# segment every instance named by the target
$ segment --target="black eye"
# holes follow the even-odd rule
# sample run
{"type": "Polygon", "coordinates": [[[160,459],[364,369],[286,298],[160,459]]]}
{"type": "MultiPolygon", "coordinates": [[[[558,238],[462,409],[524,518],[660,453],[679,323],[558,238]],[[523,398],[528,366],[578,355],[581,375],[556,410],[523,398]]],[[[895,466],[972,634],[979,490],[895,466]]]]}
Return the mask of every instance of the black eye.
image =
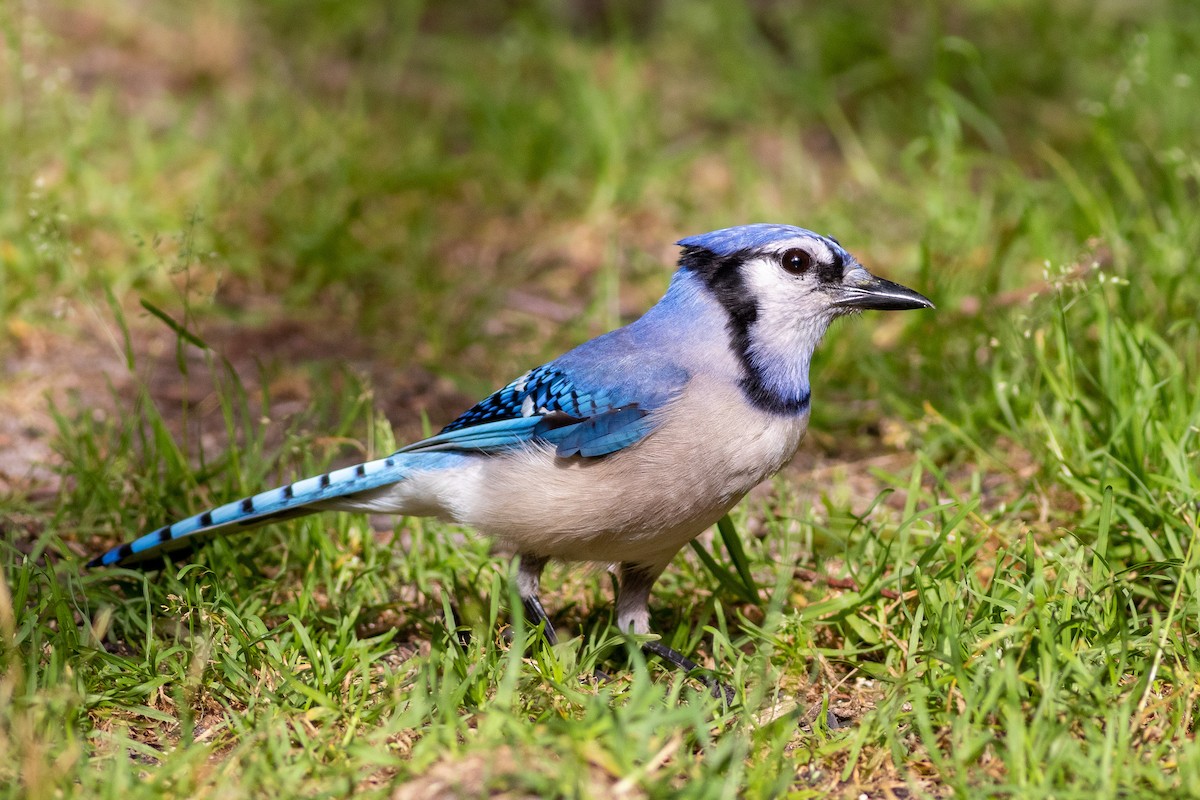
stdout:
{"type": "Polygon", "coordinates": [[[812,254],[807,250],[800,248],[792,248],[787,250],[782,254],[781,261],[781,266],[788,272],[797,275],[801,275],[807,272],[813,265],[814,260],[812,254]]]}

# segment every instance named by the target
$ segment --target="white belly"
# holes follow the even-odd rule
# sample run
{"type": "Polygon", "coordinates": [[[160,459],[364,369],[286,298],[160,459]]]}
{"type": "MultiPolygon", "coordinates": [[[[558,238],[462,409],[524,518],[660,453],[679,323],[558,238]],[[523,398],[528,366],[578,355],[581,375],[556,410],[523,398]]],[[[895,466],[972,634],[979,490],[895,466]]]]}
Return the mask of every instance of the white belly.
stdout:
{"type": "Polygon", "coordinates": [[[757,484],[779,470],[793,457],[807,426],[808,414],[784,419],[748,408],[735,387],[697,385],[696,381],[663,417],[662,425],[637,444],[606,457],[559,459],[549,447],[533,447],[482,460],[478,468],[448,486],[443,506],[454,520],[471,526],[519,552],[571,561],[623,562],[664,566],[683,545],[713,524],[757,484]]]}

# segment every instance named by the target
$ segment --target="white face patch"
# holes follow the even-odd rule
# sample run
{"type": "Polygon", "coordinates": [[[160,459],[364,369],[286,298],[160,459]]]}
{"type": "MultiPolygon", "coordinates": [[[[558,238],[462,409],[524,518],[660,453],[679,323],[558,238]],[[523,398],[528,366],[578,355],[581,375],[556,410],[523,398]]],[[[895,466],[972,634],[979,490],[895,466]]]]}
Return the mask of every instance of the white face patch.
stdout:
{"type": "Polygon", "coordinates": [[[781,385],[805,385],[811,356],[829,324],[838,314],[822,284],[822,273],[839,260],[839,255],[823,242],[812,238],[799,237],[773,244],[771,251],[746,261],[741,270],[747,292],[753,297],[758,315],[749,330],[749,353],[764,371],[773,375],[781,385]],[[787,272],[780,264],[781,255],[790,248],[801,248],[813,255],[812,268],[800,275],[787,272]]]}
{"type": "Polygon", "coordinates": [[[787,327],[788,316],[794,316],[796,322],[818,315],[823,311],[828,311],[828,296],[823,290],[823,283],[828,280],[830,268],[841,261],[841,256],[822,240],[808,237],[798,237],[773,243],[770,251],[747,261],[742,268],[743,277],[760,310],[760,318],[774,306],[780,315],[770,314],[772,324],[787,327]],[[812,267],[803,274],[790,273],[781,266],[781,258],[789,249],[801,249],[812,255],[812,267]]]}

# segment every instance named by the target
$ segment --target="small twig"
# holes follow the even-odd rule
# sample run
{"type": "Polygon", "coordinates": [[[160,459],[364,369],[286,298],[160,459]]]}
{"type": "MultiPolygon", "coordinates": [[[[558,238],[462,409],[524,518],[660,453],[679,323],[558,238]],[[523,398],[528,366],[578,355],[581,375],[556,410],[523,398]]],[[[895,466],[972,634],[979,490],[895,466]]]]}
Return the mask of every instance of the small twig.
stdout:
{"type": "MultiPolygon", "coordinates": [[[[987,299],[986,307],[991,310],[1021,305],[1027,303],[1037,296],[1053,290],[1057,286],[1082,279],[1091,271],[1109,266],[1112,262],[1112,253],[1105,248],[1092,253],[1092,258],[1078,262],[1061,275],[1043,279],[1029,284],[996,294],[987,299]]],[[[984,308],[984,302],[977,296],[969,295],[960,300],[959,312],[967,316],[977,316],[984,308]]]]}
{"type": "MultiPolygon", "coordinates": [[[[860,587],[854,579],[848,578],[835,578],[819,574],[815,571],[800,567],[794,567],[794,575],[797,579],[813,583],[826,585],[831,588],[852,591],[860,591],[860,587]]],[[[882,587],[879,591],[881,596],[889,599],[898,600],[903,599],[903,595],[895,590],[882,587]]]]}
{"type": "Polygon", "coordinates": [[[617,797],[630,796],[641,783],[643,779],[656,773],[672,758],[683,742],[682,734],[675,733],[646,764],[626,776],[612,787],[612,796],[617,797]]]}

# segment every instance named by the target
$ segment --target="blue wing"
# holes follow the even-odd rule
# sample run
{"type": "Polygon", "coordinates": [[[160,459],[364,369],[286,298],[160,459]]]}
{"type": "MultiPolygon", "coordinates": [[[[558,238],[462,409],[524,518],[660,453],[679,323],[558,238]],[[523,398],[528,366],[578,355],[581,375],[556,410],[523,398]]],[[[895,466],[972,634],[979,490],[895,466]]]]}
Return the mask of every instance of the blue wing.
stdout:
{"type": "Polygon", "coordinates": [[[641,440],[653,429],[654,419],[651,412],[673,394],[671,382],[661,382],[651,391],[632,391],[628,383],[615,383],[610,390],[585,389],[561,367],[552,362],[532,370],[472,407],[434,436],[408,446],[397,452],[440,450],[502,451],[530,442],[544,441],[555,445],[558,456],[598,457],[618,451],[641,440]]]}

